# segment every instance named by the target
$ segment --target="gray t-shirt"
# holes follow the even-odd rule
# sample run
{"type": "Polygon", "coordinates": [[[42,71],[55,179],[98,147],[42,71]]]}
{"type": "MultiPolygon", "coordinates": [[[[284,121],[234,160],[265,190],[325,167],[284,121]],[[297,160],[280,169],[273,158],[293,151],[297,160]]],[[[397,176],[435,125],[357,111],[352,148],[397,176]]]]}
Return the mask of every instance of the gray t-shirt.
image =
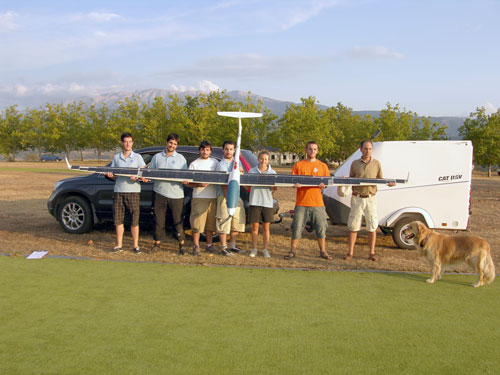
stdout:
{"type": "MultiPolygon", "coordinates": [[[[141,155],[132,151],[130,155],[126,158],[123,157],[123,153],[121,152],[115,155],[114,156],[111,164],[111,168],[112,167],[140,168],[145,166],[145,163],[141,155]]],[[[139,180],[132,181],[130,177],[124,176],[116,176],[115,181],[114,192],[121,193],[140,193],[141,187],[139,180]]]]}
{"type": "MultiPolygon", "coordinates": [[[[187,164],[186,160],[182,154],[175,152],[168,157],[164,150],[160,153],[157,153],[152,159],[149,168],[154,169],[187,169],[187,164]]],[[[184,198],[184,190],[181,182],[155,180],[154,183],[153,191],[165,197],[175,199],[184,198]]]]}
{"type": "MultiPolygon", "coordinates": [[[[272,208],[273,206],[273,200],[272,189],[268,187],[260,187],[252,186],[251,188],[249,200],[249,205],[254,206],[258,206],[272,208]]],[[[251,168],[249,172],[250,173],[273,174],[277,174],[269,165],[267,170],[263,172],[259,170],[258,166],[251,168]]]]}

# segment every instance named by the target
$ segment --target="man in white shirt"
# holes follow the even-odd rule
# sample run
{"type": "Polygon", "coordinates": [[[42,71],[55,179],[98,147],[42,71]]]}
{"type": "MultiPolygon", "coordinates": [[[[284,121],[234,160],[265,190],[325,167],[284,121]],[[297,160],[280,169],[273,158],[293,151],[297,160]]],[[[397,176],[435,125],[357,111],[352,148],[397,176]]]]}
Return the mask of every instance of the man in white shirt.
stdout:
{"type": "MultiPolygon", "coordinates": [[[[188,184],[193,188],[191,207],[190,223],[192,231],[192,235],[194,244],[193,249],[193,255],[197,256],[201,255],[199,243],[201,232],[205,232],[207,243],[207,250],[211,250],[212,246],[213,234],[216,229],[216,222],[215,218],[216,210],[216,186],[204,183],[192,184],[188,184]]],[[[192,162],[189,166],[189,170],[196,170],[215,171],[218,163],[216,159],[210,157],[212,152],[212,144],[205,140],[200,143],[199,148],[200,157],[192,162]]]]}

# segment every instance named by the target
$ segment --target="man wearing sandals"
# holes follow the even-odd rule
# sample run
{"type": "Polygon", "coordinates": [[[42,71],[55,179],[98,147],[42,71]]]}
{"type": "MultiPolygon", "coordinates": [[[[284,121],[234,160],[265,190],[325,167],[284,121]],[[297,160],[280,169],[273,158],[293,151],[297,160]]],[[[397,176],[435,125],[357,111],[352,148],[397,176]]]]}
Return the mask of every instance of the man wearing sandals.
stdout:
{"type": "MultiPolygon", "coordinates": [[[[347,225],[349,230],[348,245],[348,252],[344,257],[345,261],[349,261],[353,258],[355,242],[357,238],[357,234],[361,227],[362,216],[364,215],[365,219],[366,227],[368,231],[369,255],[368,259],[372,261],[379,260],[375,253],[376,233],[378,222],[376,200],[375,196],[377,191],[377,185],[365,185],[363,186],[352,186],[351,208],[347,225]]],[[[379,161],[371,157],[373,145],[369,139],[360,143],[361,158],[352,162],[349,177],[368,178],[383,178],[381,166],[379,161]]],[[[387,185],[391,187],[396,184],[392,182],[387,185]]]]}
{"type": "MultiPolygon", "coordinates": [[[[319,247],[321,257],[328,260],[332,259],[326,251],[326,240],[327,218],[322,195],[322,191],[326,186],[322,183],[316,187],[303,187],[299,184],[294,185],[297,189],[296,196],[296,203],[294,217],[292,224],[292,231],[291,248],[289,254],[284,257],[288,261],[296,256],[296,249],[307,221],[310,220],[312,226],[315,232],[319,247]]],[[[297,175],[324,176],[329,176],[330,174],[326,164],[316,159],[319,150],[318,145],[315,141],[309,141],[306,145],[306,159],[296,163],[293,168],[292,174],[297,175]]]]}
{"type": "MultiPolygon", "coordinates": [[[[137,254],[141,252],[138,244],[139,238],[140,195],[141,187],[138,177],[113,176],[115,175],[107,172],[106,177],[115,179],[113,202],[113,214],[116,233],[116,245],[111,252],[121,252],[123,247],[122,243],[124,231],[124,222],[125,210],[128,209],[132,216],[131,231],[133,242],[133,252],[137,254]]],[[[121,135],[122,151],[114,156],[112,162],[111,167],[117,167],[140,168],[145,167],[145,163],[141,155],[132,151],[133,143],[133,138],[131,133],[124,133],[121,135]]],[[[148,181],[144,178],[140,178],[144,182],[148,181]]]]}

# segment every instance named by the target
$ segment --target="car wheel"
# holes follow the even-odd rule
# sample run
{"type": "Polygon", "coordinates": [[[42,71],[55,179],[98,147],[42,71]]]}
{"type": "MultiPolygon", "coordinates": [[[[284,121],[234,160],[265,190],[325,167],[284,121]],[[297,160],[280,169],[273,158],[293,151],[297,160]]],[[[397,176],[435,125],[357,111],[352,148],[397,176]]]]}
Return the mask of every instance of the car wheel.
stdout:
{"type": "Polygon", "coordinates": [[[93,227],[93,218],[92,211],[88,202],[83,197],[73,196],[67,198],[62,202],[58,211],[58,220],[61,226],[66,232],[74,234],[79,234],[88,232],[93,227]]]}
{"type": "Polygon", "coordinates": [[[410,215],[404,217],[398,221],[396,223],[393,227],[392,234],[393,239],[399,248],[404,249],[414,249],[413,239],[407,240],[403,232],[408,226],[408,224],[414,221],[423,219],[419,216],[415,215],[410,215]]]}

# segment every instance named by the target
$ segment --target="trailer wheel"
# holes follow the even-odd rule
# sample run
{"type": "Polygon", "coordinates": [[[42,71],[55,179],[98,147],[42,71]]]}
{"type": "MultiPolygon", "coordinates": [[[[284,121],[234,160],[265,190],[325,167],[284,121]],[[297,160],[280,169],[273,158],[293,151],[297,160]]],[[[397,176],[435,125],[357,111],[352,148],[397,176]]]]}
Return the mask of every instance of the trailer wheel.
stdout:
{"type": "Polygon", "coordinates": [[[422,220],[421,216],[414,215],[410,215],[404,217],[398,221],[396,223],[393,227],[392,234],[393,239],[399,248],[404,249],[414,249],[413,244],[413,240],[406,240],[405,236],[403,232],[407,227],[409,223],[418,220],[422,220]]]}

